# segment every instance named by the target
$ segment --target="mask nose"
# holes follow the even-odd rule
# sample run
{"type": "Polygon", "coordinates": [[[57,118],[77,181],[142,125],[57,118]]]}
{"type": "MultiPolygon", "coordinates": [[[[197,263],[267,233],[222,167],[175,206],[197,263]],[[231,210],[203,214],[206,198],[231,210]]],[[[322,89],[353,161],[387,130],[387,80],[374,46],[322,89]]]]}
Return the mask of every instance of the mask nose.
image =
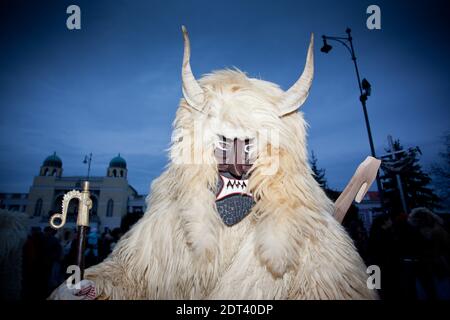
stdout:
{"type": "Polygon", "coordinates": [[[233,162],[230,167],[230,173],[231,173],[238,178],[241,178],[246,172],[244,165],[245,163],[245,141],[235,138],[234,141],[234,157],[233,162]]]}
{"type": "Polygon", "coordinates": [[[232,165],[231,163],[229,170],[230,168],[230,173],[237,178],[241,178],[243,176],[244,172],[244,168],[242,164],[233,163],[232,165]]]}

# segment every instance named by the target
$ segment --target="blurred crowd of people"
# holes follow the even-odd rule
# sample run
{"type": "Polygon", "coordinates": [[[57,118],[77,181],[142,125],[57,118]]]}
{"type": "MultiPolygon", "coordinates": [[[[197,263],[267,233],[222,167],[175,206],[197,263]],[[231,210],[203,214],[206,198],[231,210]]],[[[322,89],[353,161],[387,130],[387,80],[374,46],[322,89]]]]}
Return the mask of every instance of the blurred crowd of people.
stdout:
{"type": "Polygon", "coordinates": [[[396,300],[400,299],[415,300],[421,300],[450,299],[450,242],[449,227],[442,218],[425,208],[416,208],[408,215],[403,213],[397,214],[382,214],[375,218],[369,232],[365,230],[360,219],[352,219],[351,213],[344,225],[353,239],[356,247],[367,265],[376,265],[380,267],[381,281],[380,298],[387,300],[396,300]]]}
{"type": "MultiPolygon", "coordinates": [[[[54,289],[60,285],[70,275],[66,273],[68,265],[76,265],[77,245],[77,234],[76,229],[72,229],[66,228],[58,232],[50,227],[46,227],[43,231],[39,228],[32,228],[31,232],[26,241],[23,248],[23,259],[22,294],[24,299],[46,299],[54,289]]],[[[99,233],[96,227],[91,227],[87,234],[85,256],[85,267],[87,268],[104,260],[113,249],[123,233],[119,227],[113,230],[105,228],[103,233],[99,233]]]]}
{"type": "MultiPolygon", "coordinates": [[[[448,221],[425,208],[417,208],[408,214],[380,214],[374,220],[368,232],[359,217],[357,208],[352,206],[342,222],[367,266],[376,265],[380,268],[381,284],[380,299],[395,300],[401,299],[416,300],[450,299],[450,235],[448,221]]],[[[57,231],[49,227],[41,228],[32,228],[30,234],[19,220],[26,220],[26,216],[20,217],[15,213],[4,211],[2,215],[3,237],[1,243],[4,247],[1,252],[5,261],[9,262],[0,264],[0,277],[6,289],[6,282],[10,282],[2,297],[8,299],[16,299],[37,300],[44,299],[69,276],[66,272],[68,266],[76,264],[77,248],[77,233],[75,229],[67,228],[57,231]],[[6,251],[5,247],[10,247],[10,251],[6,251]],[[15,251],[18,255],[13,258],[15,251]]],[[[126,218],[120,228],[112,230],[104,228],[102,234],[94,225],[89,229],[86,239],[85,262],[86,268],[101,262],[109,255],[121,237],[140,217],[134,215],[126,218]]]]}

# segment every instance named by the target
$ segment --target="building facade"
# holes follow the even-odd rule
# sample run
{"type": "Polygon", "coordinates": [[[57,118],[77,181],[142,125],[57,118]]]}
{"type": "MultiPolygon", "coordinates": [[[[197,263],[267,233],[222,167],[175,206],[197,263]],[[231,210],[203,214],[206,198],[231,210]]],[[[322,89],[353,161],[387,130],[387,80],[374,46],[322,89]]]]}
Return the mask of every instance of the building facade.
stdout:
{"type": "MultiPolygon", "coordinates": [[[[30,218],[30,225],[42,227],[49,225],[49,219],[52,214],[61,212],[62,200],[65,193],[72,190],[81,190],[81,186],[86,177],[82,176],[63,176],[63,165],[61,160],[55,153],[45,159],[39,171],[39,175],[35,176],[28,194],[15,193],[11,194],[0,194],[0,207],[5,209],[26,212],[30,218]]],[[[141,213],[146,211],[145,196],[141,195],[127,182],[127,165],[125,160],[119,155],[111,160],[107,168],[105,176],[89,178],[91,199],[93,204],[90,214],[90,223],[102,229],[106,227],[112,229],[120,226],[122,219],[126,214],[141,213]]],[[[66,226],[70,227],[75,225],[78,208],[78,200],[72,200],[69,205],[66,226]]]]}
{"type": "Polygon", "coordinates": [[[373,221],[378,215],[382,214],[379,195],[377,191],[368,191],[360,203],[355,203],[355,204],[359,210],[358,212],[359,216],[363,223],[368,233],[370,231],[373,221]]]}

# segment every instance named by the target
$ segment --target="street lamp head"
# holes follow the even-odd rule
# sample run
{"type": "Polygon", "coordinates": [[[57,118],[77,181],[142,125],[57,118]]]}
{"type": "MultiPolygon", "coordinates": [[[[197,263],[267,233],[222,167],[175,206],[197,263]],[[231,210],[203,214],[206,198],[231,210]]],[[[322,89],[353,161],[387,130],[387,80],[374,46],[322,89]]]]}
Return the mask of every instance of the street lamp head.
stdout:
{"type": "Polygon", "coordinates": [[[324,44],[322,48],[319,50],[324,53],[328,53],[332,48],[332,46],[327,43],[326,38],[325,36],[322,36],[324,44]]]}
{"type": "Polygon", "coordinates": [[[365,91],[366,96],[370,96],[371,94],[371,85],[368,81],[368,80],[364,78],[362,81],[361,85],[362,87],[365,91]]]}

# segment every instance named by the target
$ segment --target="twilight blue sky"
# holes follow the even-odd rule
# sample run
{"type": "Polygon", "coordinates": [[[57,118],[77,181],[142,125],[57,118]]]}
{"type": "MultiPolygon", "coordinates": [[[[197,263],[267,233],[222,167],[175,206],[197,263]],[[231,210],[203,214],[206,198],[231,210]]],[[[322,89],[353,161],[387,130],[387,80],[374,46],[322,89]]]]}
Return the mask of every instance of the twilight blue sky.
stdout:
{"type": "Polygon", "coordinates": [[[120,152],[128,162],[130,183],[141,193],[147,193],[151,180],[159,175],[167,160],[165,150],[169,145],[172,121],[181,95],[180,72],[182,53],[181,25],[185,24],[190,32],[192,47],[192,67],[197,76],[218,69],[235,66],[253,76],[274,82],[286,89],[296,80],[303,67],[310,33],[316,34],[316,75],[311,93],[303,108],[309,125],[309,148],[314,150],[321,166],[326,169],[330,186],[339,190],[344,186],[356,167],[370,152],[352,61],[346,49],[335,42],[333,50],[327,55],[320,52],[322,34],[343,35],[347,26],[352,28],[361,75],[371,81],[373,92],[367,104],[377,153],[383,152],[387,134],[400,138],[405,147],[420,145],[423,152],[422,160],[426,169],[435,160],[441,147],[440,137],[449,129],[449,48],[448,33],[450,21],[444,1],[327,1],[262,1],[258,0],[214,1],[120,1],[20,1],[1,1],[0,14],[0,192],[27,192],[44,158],[55,151],[63,159],[64,175],[83,175],[87,169],[82,163],[85,154],[93,152],[92,175],[104,175],[110,159],[120,152]],[[82,13],[82,30],[70,32],[66,27],[66,7],[71,4],[80,5],[82,13]],[[371,31],[366,28],[366,7],[371,4],[380,5],[382,15],[382,29],[371,31]]]}

